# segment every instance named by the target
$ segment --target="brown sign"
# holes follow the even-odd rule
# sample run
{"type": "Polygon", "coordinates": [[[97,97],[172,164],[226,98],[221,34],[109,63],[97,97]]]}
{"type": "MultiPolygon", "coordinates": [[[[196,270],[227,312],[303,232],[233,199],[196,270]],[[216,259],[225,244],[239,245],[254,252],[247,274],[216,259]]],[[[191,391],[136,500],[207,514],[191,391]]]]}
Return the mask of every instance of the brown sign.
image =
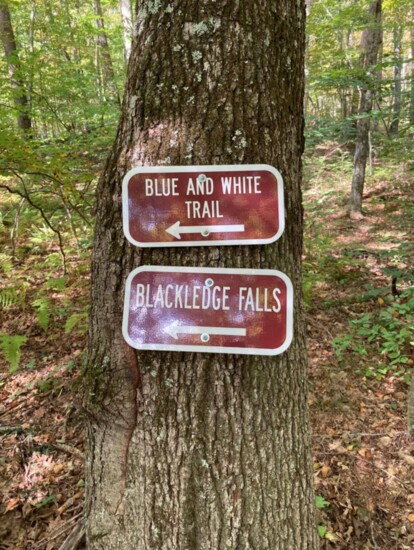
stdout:
{"type": "Polygon", "coordinates": [[[226,166],[202,166],[138,167],[129,171],[123,180],[123,216],[124,232],[130,243],[142,247],[209,246],[247,244],[265,244],[273,242],[281,236],[284,226],[283,180],[279,172],[269,165],[246,165],[238,166],[228,165],[226,166]]]}
{"type": "Polygon", "coordinates": [[[158,266],[143,266],[134,270],[127,279],[125,294],[123,333],[126,340],[132,347],[139,349],[267,355],[280,354],[288,348],[292,340],[293,312],[293,291],[290,279],[280,271],[271,270],[195,268],[158,266]]]}

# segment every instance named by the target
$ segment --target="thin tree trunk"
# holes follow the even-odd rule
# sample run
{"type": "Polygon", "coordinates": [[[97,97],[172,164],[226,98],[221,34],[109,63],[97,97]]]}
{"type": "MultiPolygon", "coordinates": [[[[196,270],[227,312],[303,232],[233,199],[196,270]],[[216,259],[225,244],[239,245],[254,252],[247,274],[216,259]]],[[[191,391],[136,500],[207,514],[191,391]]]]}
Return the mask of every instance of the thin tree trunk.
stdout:
{"type": "Polygon", "coordinates": [[[100,0],[94,0],[95,11],[96,15],[96,25],[98,30],[97,41],[98,49],[100,60],[100,67],[102,71],[102,79],[104,87],[104,93],[105,97],[112,97],[120,105],[120,101],[119,94],[117,89],[115,75],[112,62],[107,35],[105,29],[102,8],[100,0]]]}
{"type": "Polygon", "coordinates": [[[127,64],[130,54],[131,48],[132,24],[132,19],[131,0],[119,0],[120,11],[121,15],[123,33],[124,47],[124,55],[125,63],[127,64]]]}
{"type": "Polygon", "coordinates": [[[363,31],[361,39],[361,64],[366,70],[366,83],[361,90],[361,96],[357,129],[352,182],[349,204],[349,211],[352,218],[357,219],[362,217],[362,201],[365,178],[366,165],[369,151],[369,146],[368,141],[370,126],[370,115],[372,108],[375,89],[372,70],[377,61],[378,54],[382,38],[381,14],[382,10],[382,0],[375,0],[370,4],[369,15],[370,15],[369,26],[363,31]]]}
{"type": "Polygon", "coordinates": [[[21,72],[19,57],[8,4],[4,1],[0,1],[0,38],[5,54],[10,77],[14,91],[14,103],[18,111],[18,120],[17,118],[18,127],[28,136],[31,132],[32,125],[28,107],[28,101],[27,94],[21,72]]]}
{"type": "MultiPolygon", "coordinates": [[[[382,68],[383,54],[383,42],[381,39],[381,42],[378,54],[378,62],[379,68],[377,72],[376,77],[377,84],[373,101],[373,106],[375,110],[379,111],[376,117],[374,117],[373,124],[373,132],[379,132],[380,115],[382,119],[381,111],[382,97],[382,86],[383,72],[382,68]]],[[[388,130],[387,133],[388,136],[388,130]]]]}
{"type": "Polygon", "coordinates": [[[408,394],[408,401],[407,420],[408,430],[412,438],[414,438],[414,376],[412,375],[410,386],[408,394]]]}
{"type": "MultiPolygon", "coordinates": [[[[414,28],[411,26],[410,33],[410,43],[411,65],[411,69],[410,74],[411,72],[410,93],[409,114],[409,118],[410,126],[414,128],[414,28]]],[[[412,10],[411,13],[414,17],[414,10],[412,10]]],[[[413,135],[414,135],[414,130],[412,131],[413,135]]]]}
{"type": "Polygon", "coordinates": [[[402,54],[401,50],[402,42],[402,31],[400,26],[396,23],[393,30],[394,52],[394,83],[393,96],[392,119],[389,129],[390,135],[398,135],[400,118],[401,108],[402,75],[402,54]]]}
{"type": "MultiPolygon", "coordinates": [[[[30,71],[28,79],[27,90],[27,96],[28,104],[27,108],[29,113],[33,112],[32,104],[33,104],[34,77],[34,70],[33,66],[34,58],[34,50],[35,28],[36,19],[37,13],[35,0],[32,0],[31,5],[30,19],[29,34],[29,41],[30,63],[30,71]]],[[[36,131],[34,121],[32,120],[33,129],[35,133],[36,131]]]]}
{"type": "Polygon", "coordinates": [[[93,259],[93,283],[90,334],[84,380],[89,416],[89,436],[87,466],[87,537],[90,550],[223,550],[227,549],[294,550],[317,550],[306,390],[306,344],[301,301],[300,260],[302,246],[301,159],[303,144],[304,36],[305,11],[303,1],[253,2],[249,0],[214,2],[185,0],[176,7],[174,3],[138,0],[138,37],[133,41],[122,113],[117,138],[97,190],[97,215],[93,259]],[[140,264],[281,269],[295,282],[295,313],[294,342],[284,354],[275,357],[135,351],[122,338],[123,287],[128,273],[140,264]],[[276,166],[284,176],[287,224],[284,235],[277,243],[261,246],[136,249],[122,236],[121,185],[124,175],[132,166],[257,163],[276,166]]]}

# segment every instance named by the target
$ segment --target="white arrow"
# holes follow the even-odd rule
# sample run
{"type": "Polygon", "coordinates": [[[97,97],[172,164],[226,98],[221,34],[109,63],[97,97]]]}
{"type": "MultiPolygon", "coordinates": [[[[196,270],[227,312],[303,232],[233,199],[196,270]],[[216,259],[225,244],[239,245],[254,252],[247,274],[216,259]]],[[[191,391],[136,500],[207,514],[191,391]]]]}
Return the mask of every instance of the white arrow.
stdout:
{"type": "Polygon", "coordinates": [[[202,334],[215,335],[238,336],[246,336],[247,332],[246,328],[218,327],[210,327],[190,326],[178,325],[178,321],[176,321],[164,328],[165,332],[175,339],[178,339],[178,334],[202,334]]]}
{"type": "Polygon", "coordinates": [[[181,239],[181,234],[188,233],[204,233],[207,235],[210,233],[219,233],[224,232],[228,233],[237,232],[244,232],[245,228],[243,224],[237,225],[222,225],[200,226],[181,226],[179,221],[178,221],[166,229],[167,232],[177,239],[181,239]]]}

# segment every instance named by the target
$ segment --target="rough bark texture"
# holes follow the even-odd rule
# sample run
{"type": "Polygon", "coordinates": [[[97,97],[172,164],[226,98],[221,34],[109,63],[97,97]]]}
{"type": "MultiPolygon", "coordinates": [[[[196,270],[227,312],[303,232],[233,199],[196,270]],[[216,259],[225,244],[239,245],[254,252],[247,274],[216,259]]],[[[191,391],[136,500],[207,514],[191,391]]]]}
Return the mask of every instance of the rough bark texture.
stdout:
{"type": "Polygon", "coordinates": [[[122,114],[116,142],[99,183],[93,263],[93,287],[89,350],[84,380],[90,417],[87,468],[87,534],[90,549],[153,550],[215,550],[230,549],[285,550],[316,549],[311,460],[306,395],[306,349],[300,293],[300,261],[302,236],[301,159],[303,144],[304,2],[247,0],[204,1],[182,0],[178,5],[165,1],[140,0],[122,114]],[[140,264],[281,269],[293,280],[295,291],[294,341],[288,351],[277,357],[266,357],[135,351],[126,344],[121,333],[124,282],[129,272],[140,264]],[[121,181],[127,170],[136,165],[232,164],[267,163],[279,168],[285,181],[286,227],[283,237],[275,244],[264,246],[136,249],[123,236],[121,217],[121,181]]]}
{"type": "Polygon", "coordinates": [[[361,91],[361,95],[359,113],[360,119],[358,120],[352,183],[349,205],[349,210],[352,217],[358,217],[362,215],[362,201],[365,178],[365,172],[367,160],[369,152],[369,145],[370,115],[375,94],[375,88],[372,83],[373,77],[372,70],[376,63],[382,39],[381,12],[382,14],[382,0],[374,0],[370,5],[369,13],[370,17],[369,26],[363,31],[361,39],[361,64],[366,70],[366,76],[367,82],[361,91]]]}
{"type": "Polygon", "coordinates": [[[14,89],[14,103],[18,111],[18,127],[26,133],[29,133],[32,125],[28,110],[28,100],[23,80],[20,71],[20,66],[16,42],[11,20],[10,12],[7,3],[0,1],[0,38],[5,54],[8,66],[10,78],[14,89]]]}

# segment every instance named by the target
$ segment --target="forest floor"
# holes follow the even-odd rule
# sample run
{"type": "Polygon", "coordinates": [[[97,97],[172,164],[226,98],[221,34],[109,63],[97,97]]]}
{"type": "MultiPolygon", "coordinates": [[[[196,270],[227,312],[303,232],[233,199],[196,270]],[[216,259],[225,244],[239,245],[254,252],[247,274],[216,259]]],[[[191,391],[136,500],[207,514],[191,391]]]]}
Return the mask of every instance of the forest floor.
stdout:
{"type": "MultiPolygon", "coordinates": [[[[409,269],[412,252],[414,217],[413,201],[414,177],[411,166],[376,164],[368,181],[364,204],[366,216],[360,221],[351,221],[346,214],[350,159],[339,147],[327,144],[306,161],[304,197],[306,219],[304,259],[304,286],[310,367],[310,403],[313,432],[314,467],[321,548],[356,549],[414,549],[414,444],[407,431],[407,397],[414,356],[408,340],[413,339],[408,309],[410,282],[403,277],[409,269]],[[399,269],[401,276],[396,280],[398,296],[392,293],[391,276],[399,269]]],[[[19,368],[12,374],[2,355],[0,362],[0,549],[57,550],[82,518],[84,491],[83,453],[84,449],[84,422],[78,406],[77,386],[85,340],[83,311],[88,299],[88,260],[68,258],[78,262],[67,277],[64,290],[57,284],[46,284],[39,267],[50,249],[27,250],[23,259],[14,261],[9,279],[18,280],[30,273],[30,285],[23,301],[12,301],[2,312],[1,333],[26,335],[27,339],[22,349],[19,368]],[[47,288],[58,306],[42,329],[29,301],[47,288]],[[79,322],[70,327],[62,321],[64,306],[79,304],[79,322]]],[[[11,248],[3,234],[1,238],[6,252],[11,248]]],[[[62,276],[57,270],[55,282],[62,276]]]]}

